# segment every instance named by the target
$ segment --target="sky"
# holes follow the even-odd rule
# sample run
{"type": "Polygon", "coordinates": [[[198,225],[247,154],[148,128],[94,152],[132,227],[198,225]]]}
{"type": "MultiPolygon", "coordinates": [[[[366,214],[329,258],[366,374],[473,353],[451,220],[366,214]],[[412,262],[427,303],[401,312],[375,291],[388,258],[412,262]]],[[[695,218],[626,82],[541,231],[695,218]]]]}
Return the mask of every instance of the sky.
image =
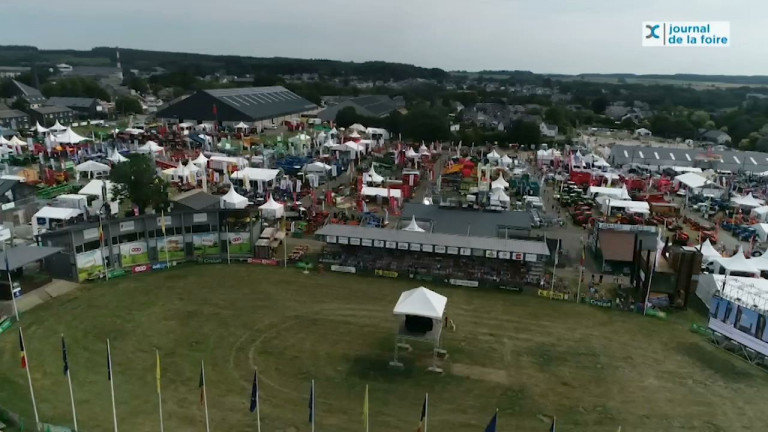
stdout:
{"type": "Polygon", "coordinates": [[[0,30],[0,44],[31,45],[46,49],[89,49],[98,45],[169,51],[271,57],[321,58],[352,61],[384,60],[452,70],[528,70],[539,73],[594,73],[768,75],[765,26],[768,2],[763,0],[353,0],[220,0],[216,2],[180,0],[2,0],[4,20],[0,30]],[[722,48],[642,48],[642,21],[707,21],[731,22],[731,47],[722,48]]]}

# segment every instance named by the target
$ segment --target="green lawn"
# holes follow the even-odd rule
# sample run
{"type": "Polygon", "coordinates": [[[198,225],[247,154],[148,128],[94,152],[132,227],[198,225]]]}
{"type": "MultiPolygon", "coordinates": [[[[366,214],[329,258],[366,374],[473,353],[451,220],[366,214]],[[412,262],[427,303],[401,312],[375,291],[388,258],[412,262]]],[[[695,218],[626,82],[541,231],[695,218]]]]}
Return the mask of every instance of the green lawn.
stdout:
{"type": "MultiPolygon", "coordinates": [[[[446,333],[445,344],[450,354],[444,377],[428,374],[429,349],[418,345],[405,356],[405,370],[389,370],[394,326],[391,311],[401,291],[415,286],[407,281],[312,273],[251,265],[185,265],[169,271],[132,276],[108,282],[86,285],[77,292],[51,301],[22,316],[27,348],[42,420],[58,424],[70,423],[69,397],[61,363],[59,334],[66,333],[81,431],[102,431],[111,429],[111,403],[105,363],[105,338],[111,338],[118,417],[121,430],[149,431],[158,427],[154,348],[162,355],[164,410],[167,430],[204,430],[203,412],[199,403],[198,380],[200,361],[205,359],[212,430],[255,430],[255,416],[247,412],[254,366],[261,371],[262,425],[265,431],[308,431],[307,400],[310,378],[316,381],[318,431],[360,431],[364,386],[369,383],[371,431],[415,431],[425,391],[430,393],[429,426],[434,431],[481,431],[498,406],[500,430],[543,431],[548,429],[547,416],[557,415],[559,431],[631,431],[714,431],[765,430],[767,421],[761,407],[768,394],[768,376],[715,348],[686,329],[694,315],[676,315],[667,321],[502,291],[429,286],[448,296],[448,312],[458,331],[446,333]]],[[[25,374],[19,367],[17,332],[0,334],[0,404],[32,418],[25,374]]]]}

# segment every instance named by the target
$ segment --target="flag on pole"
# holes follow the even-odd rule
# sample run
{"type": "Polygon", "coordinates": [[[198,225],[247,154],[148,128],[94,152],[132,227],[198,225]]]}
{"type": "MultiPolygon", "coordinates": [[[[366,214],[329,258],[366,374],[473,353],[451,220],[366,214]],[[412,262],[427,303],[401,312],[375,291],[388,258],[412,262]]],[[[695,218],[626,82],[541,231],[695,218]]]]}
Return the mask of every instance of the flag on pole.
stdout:
{"type": "Polygon", "coordinates": [[[369,400],[368,385],[366,385],[365,392],[363,408],[363,419],[364,431],[368,431],[369,427],[369,423],[368,419],[369,415],[369,400]]]}
{"type": "Polygon", "coordinates": [[[156,381],[157,393],[161,395],[161,369],[159,353],[160,352],[156,351],[156,381]]]}
{"type": "Polygon", "coordinates": [[[258,407],[259,390],[258,389],[258,371],[256,370],[254,374],[253,384],[252,389],[250,405],[250,412],[252,413],[256,411],[258,407]]]}
{"type": "Polygon", "coordinates": [[[24,343],[22,333],[21,334],[21,329],[19,329],[19,338],[20,352],[21,368],[26,370],[27,366],[27,361],[24,343]]]}
{"type": "Polygon", "coordinates": [[[63,373],[66,377],[69,373],[69,367],[67,350],[65,340],[63,335],[62,334],[61,343],[62,352],[63,366],[63,373]]]}
{"type": "Polygon", "coordinates": [[[425,425],[426,421],[427,409],[427,397],[425,396],[421,411],[419,424],[417,430],[417,432],[425,432],[426,430],[425,425]]]}
{"type": "MultiPolygon", "coordinates": [[[[102,222],[100,217],[99,219],[99,240],[102,244],[104,240],[104,236],[102,222]]],[[[103,248],[103,245],[102,246],[103,248]]]]}
{"type": "Polygon", "coordinates": [[[485,429],[485,432],[496,432],[497,426],[498,409],[493,416],[485,429]]]}
{"type": "Polygon", "coordinates": [[[161,210],[161,228],[163,235],[166,235],[166,223],[163,210],[161,210]]]}
{"type": "Polygon", "coordinates": [[[205,380],[204,376],[204,372],[202,366],[201,367],[200,375],[199,379],[200,399],[200,404],[203,405],[204,403],[205,380]]]}
{"type": "Polygon", "coordinates": [[[309,415],[308,419],[309,423],[314,423],[314,414],[315,416],[314,407],[315,403],[314,386],[314,380],[312,380],[310,390],[308,405],[309,415]]]}

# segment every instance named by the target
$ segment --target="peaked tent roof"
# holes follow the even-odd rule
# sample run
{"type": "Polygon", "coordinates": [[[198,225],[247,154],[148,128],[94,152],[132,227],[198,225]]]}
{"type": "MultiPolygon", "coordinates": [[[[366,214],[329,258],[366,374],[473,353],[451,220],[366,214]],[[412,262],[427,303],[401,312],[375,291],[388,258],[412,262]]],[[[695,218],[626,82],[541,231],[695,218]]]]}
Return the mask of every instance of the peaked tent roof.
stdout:
{"type": "Polygon", "coordinates": [[[35,128],[36,132],[41,133],[49,132],[47,131],[50,129],[44,128],[46,127],[41,126],[39,122],[36,122],[35,128]]]}
{"type": "Polygon", "coordinates": [[[121,154],[117,151],[113,151],[111,155],[106,158],[110,161],[114,163],[120,163],[128,161],[129,159],[121,154]]]}
{"type": "Polygon", "coordinates": [[[93,179],[88,184],[78,191],[78,194],[83,195],[88,195],[97,196],[102,198],[103,188],[106,188],[107,199],[111,201],[112,199],[112,187],[113,183],[108,180],[93,179]]]}
{"type": "Polygon", "coordinates": [[[749,207],[757,207],[762,206],[766,202],[763,200],[757,199],[753,196],[751,192],[745,196],[739,196],[735,197],[730,201],[740,206],[749,207]]]}
{"type": "Polygon", "coordinates": [[[402,229],[405,231],[421,232],[425,232],[425,230],[418,226],[414,215],[411,220],[411,221],[408,226],[402,229]]]}
{"type": "Polygon", "coordinates": [[[699,249],[702,254],[706,258],[722,258],[722,254],[715,249],[708,238],[704,243],[702,243],[699,249]]]}
{"type": "Polygon", "coordinates": [[[54,136],[55,141],[61,143],[75,144],[88,139],[88,138],[81,136],[72,130],[71,128],[67,127],[65,131],[61,133],[54,136]]]}
{"type": "Polygon", "coordinates": [[[760,270],[745,257],[742,247],[739,247],[737,253],[731,257],[722,257],[717,259],[717,261],[728,273],[733,272],[742,272],[746,273],[759,274],[760,270]]]}
{"type": "Polygon", "coordinates": [[[104,164],[91,160],[84,162],[75,166],[75,170],[81,172],[108,172],[112,169],[108,165],[104,164]]]}
{"type": "Polygon", "coordinates": [[[164,151],[164,147],[161,146],[155,142],[150,140],[151,141],[148,141],[143,145],[138,148],[138,151],[142,153],[156,152],[160,152],[164,151]]]}
{"type": "Polygon", "coordinates": [[[503,189],[508,188],[509,184],[503,177],[499,176],[498,178],[491,183],[491,188],[494,189],[503,189]]]}
{"type": "Polygon", "coordinates": [[[49,128],[50,131],[60,132],[61,131],[65,131],[67,128],[65,126],[61,125],[59,121],[57,120],[54,125],[49,128]]]}
{"type": "Polygon", "coordinates": [[[8,144],[16,146],[27,146],[27,142],[23,141],[16,136],[14,135],[8,142],[8,144]]]}
{"type": "Polygon", "coordinates": [[[241,121],[237,125],[233,126],[237,129],[245,129],[249,128],[249,126],[243,122],[241,121]]]}
{"type": "Polygon", "coordinates": [[[360,131],[366,131],[366,128],[362,125],[358,123],[355,123],[349,127],[349,130],[360,131]]]}
{"type": "Polygon", "coordinates": [[[498,154],[494,148],[491,153],[489,153],[486,157],[490,160],[497,160],[501,158],[501,155],[498,154]]]}
{"type": "Polygon", "coordinates": [[[208,159],[209,158],[205,157],[203,153],[200,153],[197,158],[192,161],[191,163],[202,167],[207,165],[208,159]]]}
{"type": "Polygon", "coordinates": [[[435,319],[442,319],[447,301],[447,297],[441,295],[424,287],[419,287],[401,293],[400,297],[393,310],[393,315],[408,315],[425,317],[435,319]]]}
{"type": "Polygon", "coordinates": [[[371,167],[367,173],[366,174],[368,178],[368,180],[374,183],[381,183],[384,179],[384,177],[375,172],[374,166],[372,164],[371,167]]]}
{"type": "Polygon", "coordinates": [[[248,204],[248,199],[237,193],[234,189],[232,186],[227,193],[220,198],[221,208],[245,208],[248,204]]]}

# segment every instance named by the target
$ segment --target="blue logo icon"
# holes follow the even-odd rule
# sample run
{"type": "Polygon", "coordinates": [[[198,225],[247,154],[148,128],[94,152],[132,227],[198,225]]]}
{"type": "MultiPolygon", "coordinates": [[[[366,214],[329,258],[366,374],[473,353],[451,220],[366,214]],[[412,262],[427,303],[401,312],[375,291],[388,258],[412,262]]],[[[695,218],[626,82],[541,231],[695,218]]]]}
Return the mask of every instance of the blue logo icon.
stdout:
{"type": "Polygon", "coordinates": [[[660,25],[646,25],[646,27],[649,31],[650,32],[646,35],[646,39],[652,39],[650,38],[658,39],[661,37],[655,33],[657,32],[657,31],[660,27],[660,25]]]}

